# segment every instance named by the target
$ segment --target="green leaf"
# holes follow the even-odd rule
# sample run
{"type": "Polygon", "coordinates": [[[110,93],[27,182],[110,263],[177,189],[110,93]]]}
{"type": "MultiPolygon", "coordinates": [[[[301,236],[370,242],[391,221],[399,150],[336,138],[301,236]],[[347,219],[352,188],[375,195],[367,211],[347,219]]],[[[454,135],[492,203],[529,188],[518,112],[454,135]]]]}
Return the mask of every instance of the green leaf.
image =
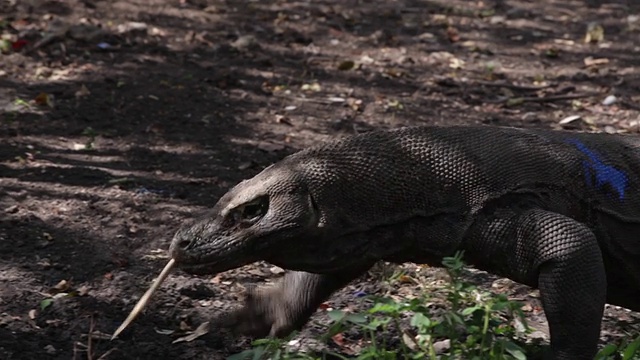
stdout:
{"type": "Polygon", "coordinates": [[[381,318],[375,318],[367,325],[363,325],[368,329],[375,330],[380,326],[384,326],[390,323],[392,319],[393,318],[388,317],[385,317],[381,318]]]}
{"type": "Polygon", "coordinates": [[[353,314],[349,314],[344,317],[345,321],[347,321],[356,324],[362,324],[367,322],[367,320],[365,316],[359,313],[355,313],[353,314]]]}
{"type": "Polygon", "coordinates": [[[248,356],[252,354],[253,352],[253,350],[246,350],[239,353],[234,354],[227,357],[226,360],[246,360],[248,356]]]}
{"type": "Polygon", "coordinates": [[[253,354],[253,360],[259,360],[266,352],[266,348],[262,347],[257,347],[259,348],[255,348],[253,354]]]}
{"type": "Polygon", "coordinates": [[[637,337],[632,343],[627,346],[623,354],[623,360],[631,360],[637,352],[639,347],[640,347],[640,337],[637,337]]]}
{"type": "Polygon", "coordinates": [[[388,304],[376,303],[369,311],[369,313],[377,313],[390,314],[394,314],[398,312],[398,305],[396,304],[388,304]]]}
{"type": "Polygon", "coordinates": [[[615,353],[617,349],[617,346],[613,344],[608,344],[600,350],[596,357],[598,359],[603,359],[615,353]]]}
{"type": "Polygon", "coordinates": [[[526,360],[527,358],[522,348],[513,343],[508,341],[504,343],[505,347],[505,350],[515,358],[518,360],[526,360]]]}
{"type": "Polygon", "coordinates": [[[412,326],[422,328],[428,328],[431,324],[431,319],[425,315],[421,313],[415,313],[410,322],[412,326]]]}
{"type": "Polygon", "coordinates": [[[340,310],[332,310],[327,313],[331,320],[335,322],[337,322],[341,321],[346,317],[346,313],[340,310]]]}
{"type": "Polygon", "coordinates": [[[260,338],[262,339],[257,339],[252,342],[252,346],[255,346],[266,345],[270,344],[272,340],[267,338],[260,338]]]}
{"type": "Polygon", "coordinates": [[[461,313],[463,316],[467,316],[473,313],[478,310],[481,310],[481,307],[477,306],[472,306],[474,307],[469,307],[464,309],[461,313]]]}
{"type": "Polygon", "coordinates": [[[282,351],[281,349],[277,349],[273,355],[269,357],[271,358],[269,359],[277,360],[281,359],[282,355],[282,351]]]}
{"type": "Polygon", "coordinates": [[[40,306],[41,310],[44,310],[52,304],[54,300],[52,298],[48,298],[46,299],[45,299],[40,302],[40,306]]]}

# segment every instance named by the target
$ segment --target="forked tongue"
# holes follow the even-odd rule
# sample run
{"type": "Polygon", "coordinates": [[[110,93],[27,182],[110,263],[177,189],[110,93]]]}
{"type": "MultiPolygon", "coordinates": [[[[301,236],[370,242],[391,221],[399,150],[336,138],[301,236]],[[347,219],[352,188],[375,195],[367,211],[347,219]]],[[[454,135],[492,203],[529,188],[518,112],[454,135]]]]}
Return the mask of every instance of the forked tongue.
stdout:
{"type": "Polygon", "coordinates": [[[151,286],[146,292],[140,299],[123,323],[120,326],[114,333],[110,339],[113,340],[131,323],[144,308],[153,294],[161,284],[166,278],[174,266],[175,264],[175,260],[171,259],[164,268],[151,286]]]}

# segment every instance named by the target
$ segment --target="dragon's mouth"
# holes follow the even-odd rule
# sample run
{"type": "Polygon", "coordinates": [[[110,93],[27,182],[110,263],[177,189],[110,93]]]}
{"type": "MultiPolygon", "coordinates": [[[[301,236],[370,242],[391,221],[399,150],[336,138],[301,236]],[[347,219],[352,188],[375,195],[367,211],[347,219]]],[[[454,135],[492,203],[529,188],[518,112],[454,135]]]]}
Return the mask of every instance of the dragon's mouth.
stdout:
{"type": "Polygon", "coordinates": [[[249,264],[259,260],[252,257],[253,258],[244,258],[236,256],[232,254],[227,254],[224,256],[215,256],[214,259],[208,258],[178,258],[174,257],[177,267],[184,272],[195,275],[211,275],[235,269],[248,264],[249,264]]]}
{"type": "Polygon", "coordinates": [[[198,264],[188,263],[177,263],[177,267],[181,270],[187,273],[195,275],[210,275],[232,269],[235,267],[221,266],[221,263],[212,262],[210,263],[202,263],[198,264]]]}

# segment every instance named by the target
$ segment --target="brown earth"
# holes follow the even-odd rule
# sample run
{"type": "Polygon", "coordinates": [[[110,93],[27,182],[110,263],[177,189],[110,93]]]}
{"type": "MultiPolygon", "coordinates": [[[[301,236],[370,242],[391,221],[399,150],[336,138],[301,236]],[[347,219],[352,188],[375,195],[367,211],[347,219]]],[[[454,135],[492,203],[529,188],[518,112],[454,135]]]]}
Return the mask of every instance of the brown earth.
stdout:
{"type": "MultiPolygon", "coordinates": [[[[636,133],[640,123],[640,4],[636,1],[414,1],[241,1],[185,0],[178,1],[8,0],[0,1],[0,32],[3,36],[0,79],[0,359],[221,359],[248,346],[248,339],[235,339],[222,331],[214,331],[191,342],[171,342],[242,299],[242,285],[280,277],[279,270],[262,263],[206,278],[173,273],[147,311],[114,343],[100,338],[113,332],[164,265],[168,244],[178,225],[214,203],[230,186],[291,152],[326,139],[369,130],[417,124],[481,124],[636,133]],[[604,39],[591,30],[594,42],[584,43],[588,28],[593,21],[603,27],[604,39]],[[611,105],[602,103],[610,95],[617,97],[611,105]],[[48,301],[56,293],[74,293],[48,301]]],[[[603,343],[639,333],[636,314],[612,308],[603,325],[603,343]]],[[[380,292],[375,282],[361,281],[335,295],[329,306],[342,309],[362,306],[354,291],[380,292]]],[[[527,314],[544,327],[535,292],[512,284],[493,288],[532,303],[527,314]]],[[[305,340],[323,332],[327,316],[321,310],[299,338],[305,340]]],[[[412,292],[410,284],[396,290],[400,295],[412,292]]],[[[484,278],[481,282],[490,287],[494,278],[484,278]]]]}

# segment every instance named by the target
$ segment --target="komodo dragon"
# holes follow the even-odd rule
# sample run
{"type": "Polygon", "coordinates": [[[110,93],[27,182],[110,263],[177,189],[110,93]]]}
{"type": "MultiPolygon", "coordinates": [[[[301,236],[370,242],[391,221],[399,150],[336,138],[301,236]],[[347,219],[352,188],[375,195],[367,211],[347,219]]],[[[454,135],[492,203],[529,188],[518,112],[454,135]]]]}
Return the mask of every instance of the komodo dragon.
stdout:
{"type": "Polygon", "coordinates": [[[170,246],[173,259],[187,272],[197,274],[217,273],[262,260],[289,270],[277,286],[250,292],[243,307],[228,314],[229,326],[241,333],[257,336],[283,336],[304,326],[319,305],[333,293],[366,272],[377,261],[424,263],[439,267],[442,258],[464,249],[466,261],[475,267],[539,289],[549,326],[552,359],[592,359],[596,353],[605,302],[640,311],[640,139],[629,136],[487,127],[415,127],[370,132],[333,141],[295,153],[270,166],[251,179],[243,181],[227,192],[207,215],[178,230],[170,246]]]}

